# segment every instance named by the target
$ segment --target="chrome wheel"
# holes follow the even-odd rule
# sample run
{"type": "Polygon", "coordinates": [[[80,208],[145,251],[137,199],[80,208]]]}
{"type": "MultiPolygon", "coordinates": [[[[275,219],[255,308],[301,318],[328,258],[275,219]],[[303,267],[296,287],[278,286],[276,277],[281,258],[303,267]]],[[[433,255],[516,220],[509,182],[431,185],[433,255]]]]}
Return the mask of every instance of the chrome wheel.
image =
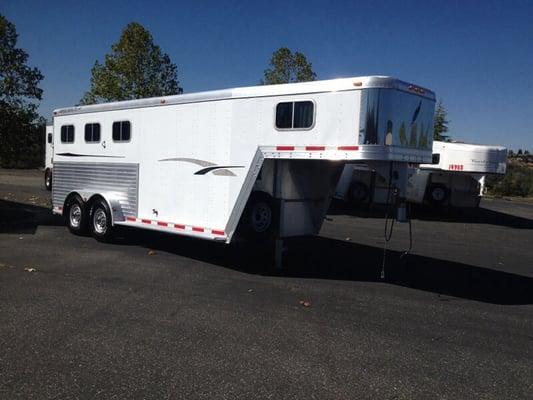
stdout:
{"type": "Polygon", "coordinates": [[[106,232],[108,227],[107,218],[105,211],[101,208],[97,208],[94,213],[93,216],[93,227],[95,232],[103,236],[106,232]]]}
{"type": "Polygon", "coordinates": [[[251,216],[251,224],[254,231],[258,233],[262,233],[268,230],[272,222],[272,211],[270,206],[267,203],[261,202],[255,205],[252,211],[251,216]]]}
{"type": "Polygon", "coordinates": [[[82,216],[82,210],[79,204],[75,203],[76,204],[72,204],[69,210],[69,222],[71,227],[74,228],[79,228],[81,224],[82,216]]]}

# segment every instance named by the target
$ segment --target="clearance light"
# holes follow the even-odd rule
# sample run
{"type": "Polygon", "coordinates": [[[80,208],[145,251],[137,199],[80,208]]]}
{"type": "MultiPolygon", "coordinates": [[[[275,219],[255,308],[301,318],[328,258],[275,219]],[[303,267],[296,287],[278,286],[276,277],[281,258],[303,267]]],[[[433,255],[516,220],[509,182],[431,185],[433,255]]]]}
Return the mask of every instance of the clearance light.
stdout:
{"type": "Polygon", "coordinates": [[[362,82],[353,82],[353,86],[358,87],[362,86],[362,82]]]}
{"type": "Polygon", "coordinates": [[[419,87],[413,85],[409,85],[407,89],[416,93],[423,94],[425,94],[425,90],[419,87]]]}

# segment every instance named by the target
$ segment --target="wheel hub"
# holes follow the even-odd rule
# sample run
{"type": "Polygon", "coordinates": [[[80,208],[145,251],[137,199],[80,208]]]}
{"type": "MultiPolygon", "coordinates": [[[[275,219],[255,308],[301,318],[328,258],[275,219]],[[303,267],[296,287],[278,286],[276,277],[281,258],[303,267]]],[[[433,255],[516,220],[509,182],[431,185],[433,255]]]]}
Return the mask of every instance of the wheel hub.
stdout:
{"type": "Polygon", "coordinates": [[[93,224],[95,232],[100,233],[98,234],[103,234],[106,232],[107,228],[107,218],[105,213],[103,209],[98,208],[95,212],[93,216],[93,224]]]}
{"type": "Polygon", "coordinates": [[[441,201],[444,199],[445,193],[443,189],[441,188],[435,188],[432,193],[432,196],[435,201],[441,201]]]}
{"type": "Polygon", "coordinates": [[[261,233],[266,231],[270,227],[272,220],[272,211],[269,206],[265,203],[259,203],[255,205],[252,214],[252,227],[255,232],[261,233]]]}
{"type": "Polygon", "coordinates": [[[70,225],[74,228],[78,228],[79,227],[81,222],[82,212],[81,207],[77,204],[75,204],[70,207],[69,216],[70,225]]]}

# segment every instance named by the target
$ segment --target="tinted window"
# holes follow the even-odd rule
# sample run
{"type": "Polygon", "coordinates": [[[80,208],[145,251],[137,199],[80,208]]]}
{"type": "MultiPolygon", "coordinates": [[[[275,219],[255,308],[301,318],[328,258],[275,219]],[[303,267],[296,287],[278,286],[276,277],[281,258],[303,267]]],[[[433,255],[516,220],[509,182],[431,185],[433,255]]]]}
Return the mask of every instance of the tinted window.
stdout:
{"type": "Polygon", "coordinates": [[[119,122],[114,122],[112,128],[112,136],[114,141],[129,141],[131,137],[131,129],[130,122],[128,121],[117,121],[119,122]]]}
{"type": "Polygon", "coordinates": [[[276,127],[280,129],[302,129],[309,128],[313,125],[314,113],[314,104],[310,101],[303,101],[299,102],[289,102],[279,103],[276,108],[276,127]]]}
{"type": "Polygon", "coordinates": [[[61,128],[61,142],[66,143],[73,143],[74,141],[74,126],[72,125],[63,125],[61,128]]]}
{"type": "Polygon", "coordinates": [[[436,153],[432,155],[432,164],[439,164],[440,162],[440,154],[436,153]]]}
{"type": "Polygon", "coordinates": [[[294,102],[294,117],[293,128],[310,128],[313,124],[313,112],[314,106],[311,101],[305,101],[301,102],[294,102]]]}
{"type": "Polygon", "coordinates": [[[276,108],[276,127],[282,129],[290,129],[292,125],[292,116],[293,102],[287,102],[285,103],[279,103],[276,108]]]}
{"type": "Polygon", "coordinates": [[[52,133],[48,133],[47,137],[47,141],[48,143],[52,143],[52,133]]]}
{"type": "Polygon", "coordinates": [[[100,142],[100,124],[96,123],[91,123],[93,124],[86,124],[85,127],[85,141],[88,142],[100,142]]]}

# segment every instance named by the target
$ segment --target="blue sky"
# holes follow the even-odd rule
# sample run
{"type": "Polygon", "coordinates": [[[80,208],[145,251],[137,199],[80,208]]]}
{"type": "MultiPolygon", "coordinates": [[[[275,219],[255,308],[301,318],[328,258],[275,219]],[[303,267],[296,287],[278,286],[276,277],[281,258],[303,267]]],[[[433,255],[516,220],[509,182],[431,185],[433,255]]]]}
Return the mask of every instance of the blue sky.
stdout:
{"type": "Polygon", "coordinates": [[[29,64],[39,67],[45,76],[43,83],[44,97],[40,107],[41,114],[49,119],[52,109],[76,104],[89,85],[90,70],[96,59],[102,60],[127,23],[137,20],[150,30],[155,40],[177,65],[182,87],[188,92],[257,84],[273,51],[283,45],[307,55],[320,79],[366,75],[390,75],[433,89],[449,111],[450,133],[453,138],[469,142],[504,145],[514,149],[533,147],[533,1],[452,1],[299,1],[136,1],[40,1],[2,0],[0,11],[17,26],[19,45],[30,54],[29,64]]]}

